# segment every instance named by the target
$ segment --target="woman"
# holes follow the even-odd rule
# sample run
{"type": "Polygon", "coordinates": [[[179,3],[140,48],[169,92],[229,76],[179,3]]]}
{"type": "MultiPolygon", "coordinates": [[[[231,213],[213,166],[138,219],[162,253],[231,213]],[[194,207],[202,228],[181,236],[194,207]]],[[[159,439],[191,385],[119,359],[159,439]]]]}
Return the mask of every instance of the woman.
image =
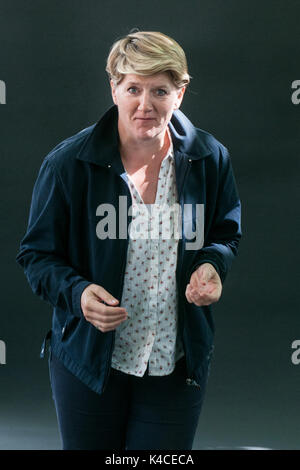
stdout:
{"type": "Polygon", "coordinates": [[[213,348],[214,326],[210,305],[219,300],[227,273],[236,254],[240,237],[240,202],[227,149],[210,134],[195,127],[179,109],[190,79],[184,52],[177,42],[162,33],[141,31],[128,34],[114,44],[108,57],[107,67],[114,104],[98,122],[57,145],[44,159],[34,188],[27,231],[22,241],[17,260],[24,270],[34,292],[54,306],[52,325],[41,348],[43,356],[46,342],[50,338],[50,375],[63,449],[191,449],[204,397],[213,348]]]}

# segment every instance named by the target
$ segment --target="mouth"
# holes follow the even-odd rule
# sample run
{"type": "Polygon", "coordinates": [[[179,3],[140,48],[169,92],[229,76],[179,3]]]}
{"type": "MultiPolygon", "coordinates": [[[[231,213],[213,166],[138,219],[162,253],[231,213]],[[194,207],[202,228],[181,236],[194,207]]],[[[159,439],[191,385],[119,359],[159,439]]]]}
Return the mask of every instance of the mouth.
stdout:
{"type": "Polygon", "coordinates": [[[135,118],[136,120],[149,121],[156,119],[154,118],[135,118]]]}

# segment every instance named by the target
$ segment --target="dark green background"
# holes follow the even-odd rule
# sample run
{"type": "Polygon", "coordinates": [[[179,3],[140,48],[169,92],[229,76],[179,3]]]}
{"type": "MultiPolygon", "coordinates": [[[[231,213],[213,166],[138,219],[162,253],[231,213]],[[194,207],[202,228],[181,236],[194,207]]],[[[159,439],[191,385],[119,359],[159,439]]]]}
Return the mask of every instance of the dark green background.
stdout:
{"type": "Polygon", "coordinates": [[[239,255],[225,284],[222,299],[214,308],[216,327],[215,353],[205,401],[194,445],[194,449],[256,447],[279,449],[300,449],[300,367],[291,363],[291,343],[300,337],[299,302],[299,137],[300,107],[291,103],[291,83],[300,78],[300,2],[246,0],[164,1],[78,0],[50,1],[0,0],[0,79],[7,83],[7,104],[0,105],[1,249],[1,298],[0,337],[7,345],[7,365],[0,365],[0,449],[58,449],[60,445],[55,412],[49,384],[47,359],[39,360],[40,343],[51,322],[51,306],[34,296],[22,271],[15,261],[20,241],[26,229],[32,190],[42,159],[58,142],[95,122],[112,103],[105,68],[106,57],[113,42],[134,27],[144,30],[157,30],[174,37],[186,51],[192,81],[181,108],[196,126],[211,132],[230,150],[243,208],[243,235],[239,255]]]}

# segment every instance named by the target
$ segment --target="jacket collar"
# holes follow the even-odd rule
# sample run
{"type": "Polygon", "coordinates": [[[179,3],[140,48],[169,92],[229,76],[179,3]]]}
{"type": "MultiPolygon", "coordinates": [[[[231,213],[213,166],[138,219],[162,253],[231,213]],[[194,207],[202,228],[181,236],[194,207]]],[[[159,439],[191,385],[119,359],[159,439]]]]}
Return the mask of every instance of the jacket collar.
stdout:
{"type": "MultiPolygon", "coordinates": [[[[99,165],[108,167],[118,165],[120,172],[122,169],[122,165],[119,153],[118,116],[118,110],[116,104],[109,108],[97,122],[91,127],[91,131],[81,146],[77,155],[78,159],[94,163],[99,165]]],[[[169,123],[169,128],[171,135],[175,154],[179,153],[194,160],[203,158],[212,153],[211,150],[198,136],[195,128],[189,119],[179,110],[175,110],[169,123]]]]}

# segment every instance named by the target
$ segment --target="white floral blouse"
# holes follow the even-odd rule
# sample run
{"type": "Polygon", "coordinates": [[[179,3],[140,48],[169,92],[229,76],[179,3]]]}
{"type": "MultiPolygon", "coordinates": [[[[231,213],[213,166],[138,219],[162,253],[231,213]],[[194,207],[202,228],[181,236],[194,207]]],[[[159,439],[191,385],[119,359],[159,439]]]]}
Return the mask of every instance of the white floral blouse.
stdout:
{"type": "Polygon", "coordinates": [[[158,376],[168,375],[174,370],[176,361],[184,355],[183,345],[177,332],[177,322],[178,314],[176,280],[175,275],[177,260],[178,237],[176,229],[178,222],[178,213],[170,209],[177,200],[177,196],[173,148],[171,143],[168,151],[162,162],[159,174],[155,204],[145,204],[129,175],[127,174],[129,188],[132,196],[132,221],[129,232],[129,241],[123,291],[120,306],[125,307],[128,313],[128,318],[117,327],[115,333],[115,344],[112,359],[112,367],[125,373],[143,377],[149,361],[149,375],[158,376]]]}

